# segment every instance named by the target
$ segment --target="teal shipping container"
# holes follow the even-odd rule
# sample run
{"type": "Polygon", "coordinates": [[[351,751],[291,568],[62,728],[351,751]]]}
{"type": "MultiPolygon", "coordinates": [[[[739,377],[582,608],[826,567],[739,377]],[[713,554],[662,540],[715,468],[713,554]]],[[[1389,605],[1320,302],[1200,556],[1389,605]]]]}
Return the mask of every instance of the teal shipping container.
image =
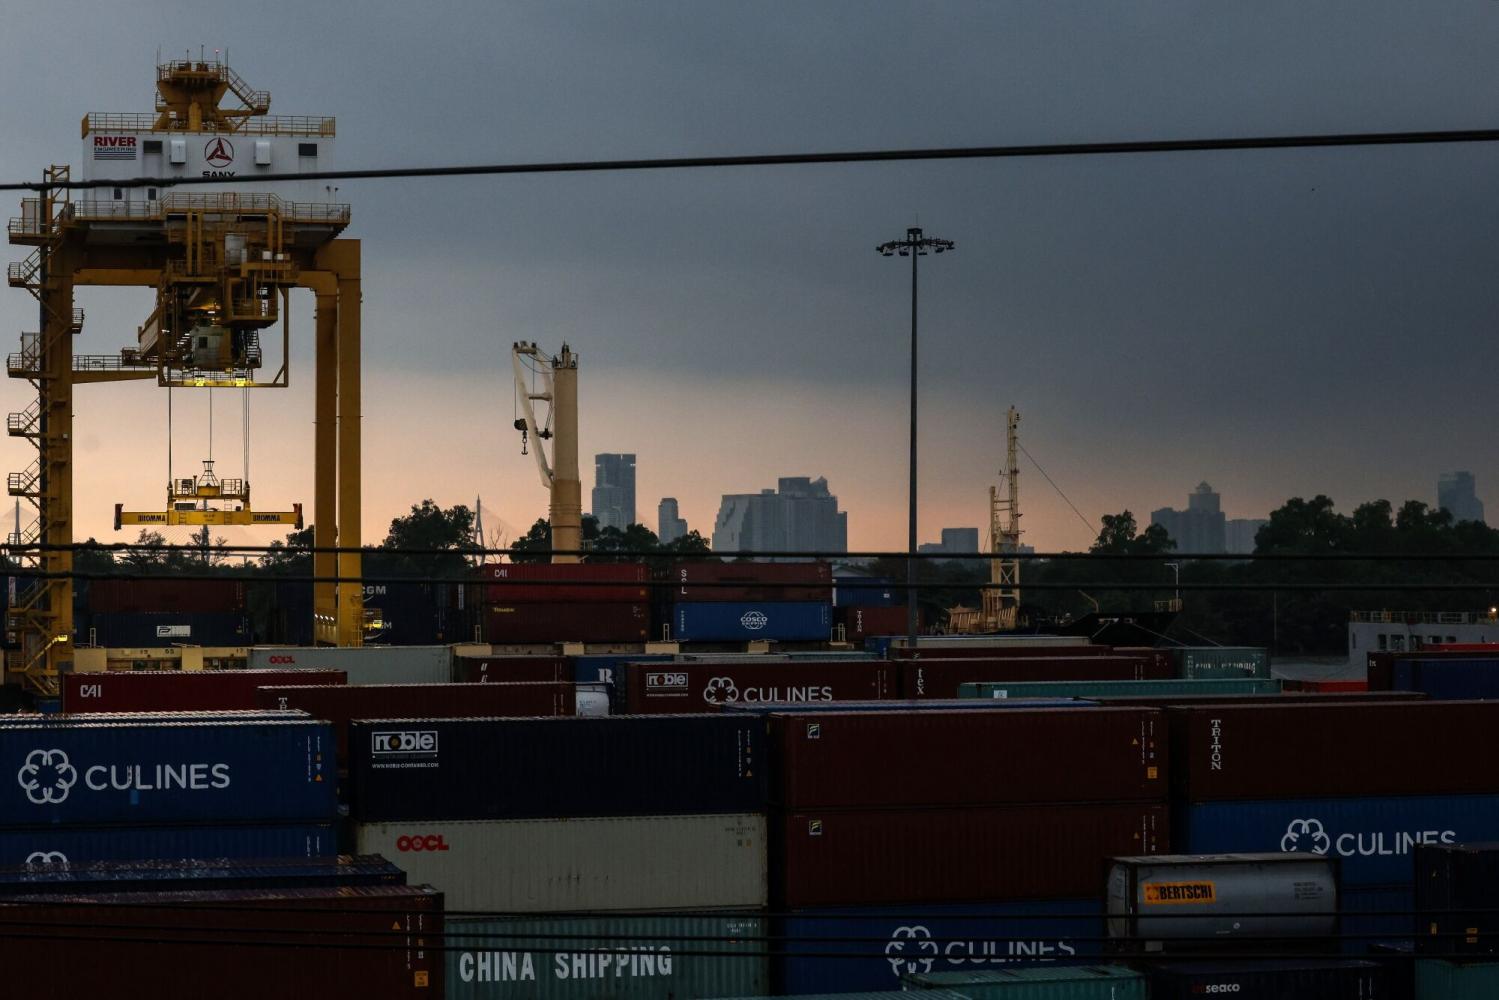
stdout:
{"type": "Polygon", "coordinates": [[[1238,696],[1275,695],[1282,692],[1282,682],[1278,680],[1243,677],[1221,679],[1177,680],[981,682],[959,684],[959,698],[1002,699],[1027,698],[1105,698],[1109,697],[1238,696]]]}
{"type": "Polygon", "coordinates": [[[1415,964],[1415,1000],[1492,1000],[1499,995],[1499,963],[1492,962],[1474,963],[1457,963],[1441,960],[1417,960],[1415,964]]]}
{"type": "Polygon", "coordinates": [[[901,978],[906,990],[921,991],[922,998],[938,995],[928,991],[951,991],[976,1000],[1148,1000],[1148,981],[1138,972],[1119,966],[1040,967],[1023,969],[964,972],[908,973],[901,978]]]}
{"type": "Polygon", "coordinates": [[[1178,654],[1183,678],[1192,679],[1235,678],[1270,678],[1270,658],[1268,649],[1261,647],[1237,647],[1213,646],[1209,647],[1183,647],[1174,651],[1178,654]]]}
{"type": "MultiPolygon", "coordinates": [[[[801,994],[787,995],[799,1000],[912,1000],[910,993],[901,991],[875,991],[873,992],[842,992],[834,994],[801,994]]],[[[934,990],[921,993],[921,1000],[972,1000],[967,994],[946,990],[934,990]]],[[[712,998],[712,1000],[750,1000],[750,997],[733,997],[731,998],[712,998]]]]}
{"type": "Polygon", "coordinates": [[[655,1000],[724,995],[763,996],[770,992],[765,919],[757,913],[698,913],[467,919],[449,918],[446,925],[446,1000],[494,1000],[518,998],[533,1000],[655,1000]]]}

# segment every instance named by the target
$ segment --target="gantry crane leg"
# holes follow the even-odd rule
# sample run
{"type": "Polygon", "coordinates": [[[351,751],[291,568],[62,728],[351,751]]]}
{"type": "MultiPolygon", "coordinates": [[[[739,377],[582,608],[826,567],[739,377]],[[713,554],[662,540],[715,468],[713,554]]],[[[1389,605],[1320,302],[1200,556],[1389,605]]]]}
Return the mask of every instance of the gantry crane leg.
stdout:
{"type": "Polygon", "coordinates": [[[354,550],[337,554],[319,551],[314,553],[314,632],[317,643],[344,646],[362,645],[363,622],[361,538],[360,319],[360,248],[357,240],[333,240],[316,252],[315,270],[303,271],[299,283],[316,294],[314,549],[348,548],[354,550]],[[332,583],[333,576],[343,578],[343,583],[332,583]]]}

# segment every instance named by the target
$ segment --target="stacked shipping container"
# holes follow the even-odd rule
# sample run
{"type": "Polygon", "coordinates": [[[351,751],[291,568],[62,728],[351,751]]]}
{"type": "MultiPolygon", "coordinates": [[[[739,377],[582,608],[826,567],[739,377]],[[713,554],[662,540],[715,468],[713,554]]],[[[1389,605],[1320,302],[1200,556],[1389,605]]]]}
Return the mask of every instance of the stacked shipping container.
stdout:
{"type": "MultiPolygon", "coordinates": [[[[1345,911],[1412,910],[1412,853],[1415,845],[1488,839],[1499,826],[1499,774],[1490,763],[1493,730],[1499,725],[1499,703],[1426,701],[1307,703],[1300,698],[1266,704],[1169,708],[1176,806],[1176,849],[1187,852],[1311,851],[1341,858],[1345,911]]],[[[1412,929],[1410,918],[1346,918],[1344,934],[1409,940],[1412,929]]]]}
{"type": "Polygon", "coordinates": [[[679,564],[671,569],[664,618],[673,639],[684,642],[705,643],[760,641],[828,641],[832,626],[832,575],[827,562],[776,563],[722,562],[711,560],[679,564]]]}
{"type": "Polygon", "coordinates": [[[535,644],[567,641],[591,643],[640,643],[650,639],[650,571],[641,564],[556,564],[508,563],[484,565],[476,572],[483,582],[480,586],[485,641],[495,644],[535,644]]]}
{"type": "Polygon", "coordinates": [[[1166,746],[1159,711],[1148,709],[1016,710],[799,713],[770,716],[774,906],[794,912],[781,924],[788,953],[777,984],[787,994],[821,990],[897,988],[904,965],[949,968],[973,961],[1065,960],[1096,951],[1103,931],[1101,889],[1107,858],[1145,844],[1148,851],[1165,850],[1168,840],[1166,746]],[[929,943],[944,938],[969,944],[940,952],[929,943]],[[889,942],[881,952],[860,941],[871,937],[889,942]],[[983,761],[981,781],[964,761],[983,761]]]}

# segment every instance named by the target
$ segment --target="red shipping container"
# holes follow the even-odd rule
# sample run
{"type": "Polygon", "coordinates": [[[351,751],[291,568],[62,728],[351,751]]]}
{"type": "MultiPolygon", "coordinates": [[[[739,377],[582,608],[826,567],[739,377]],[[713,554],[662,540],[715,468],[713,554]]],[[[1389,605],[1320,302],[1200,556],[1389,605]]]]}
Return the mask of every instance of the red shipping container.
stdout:
{"type": "Polygon", "coordinates": [[[1165,718],[1159,710],[1136,708],[1091,708],[1087,709],[1011,709],[1003,711],[851,712],[770,716],[771,798],[788,809],[950,806],[1084,801],[1104,802],[1165,800],[1168,790],[1165,718]]]}
{"type": "Polygon", "coordinates": [[[1417,655],[1428,651],[1443,652],[1486,652],[1499,655],[1499,643],[1439,643],[1423,647],[1413,655],[1417,655]]]}
{"type": "Polygon", "coordinates": [[[1109,706],[1144,706],[1148,707],[1228,705],[1293,703],[1298,704],[1326,704],[1343,703],[1382,704],[1428,700],[1423,692],[1383,692],[1349,691],[1316,692],[1306,691],[1285,691],[1281,694],[1253,695],[1117,696],[1099,697],[1090,699],[1109,706]]]}
{"type": "Polygon", "coordinates": [[[521,682],[515,683],[409,684],[342,686],[266,686],[257,690],[257,700],[262,708],[302,709],[315,718],[333,722],[340,768],[348,766],[348,724],[355,719],[393,719],[456,718],[498,716],[574,716],[576,686],[569,682],[521,682]]]}
{"type": "Polygon", "coordinates": [[[886,661],[802,661],[757,663],[738,661],[725,662],[643,663],[626,665],[626,700],[630,714],[651,714],[713,711],[726,702],[835,701],[884,699],[896,696],[896,665],[886,661]]]}
{"type": "Polygon", "coordinates": [[[485,582],[486,603],[501,605],[536,603],[604,603],[637,604],[649,602],[650,596],[650,575],[648,567],[642,564],[505,564],[482,565],[476,572],[485,582]]]}
{"type": "Polygon", "coordinates": [[[892,647],[890,654],[893,659],[961,659],[1036,658],[1102,656],[1117,655],[1112,646],[1081,643],[1076,645],[1042,645],[1026,646],[1018,645],[925,647],[919,644],[915,650],[905,647],[892,647]]]}
{"type": "Polygon", "coordinates": [[[773,905],[788,908],[940,903],[1034,898],[1099,897],[1106,882],[1108,862],[1112,857],[1169,852],[1168,807],[1163,804],[1071,804],[1059,805],[864,811],[794,811],[775,824],[778,877],[773,885],[773,905]]]}
{"type": "Polygon", "coordinates": [[[1174,787],[1182,798],[1195,802],[1226,800],[1479,794],[1499,794],[1499,769],[1493,764],[1493,733],[1499,730],[1499,701],[1320,702],[1318,696],[1300,696],[1249,705],[1167,707],[1174,787]]]}
{"type": "Polygon", "coordinates": [[[1042,681],[1171,679],[1170,671],[1144,657],[1084,656],[1075,658],[1059,657],[1029,657],[933,659],[924,658],[901,663],[902,698],[957,698],[959,685],[964,683],[1042,681]]]}
{"type": "Polygon", "coordinates": [[[322,669],[279,670],[224,669],[220,670],[107,671],[63,674],[62,682],[62,709],[70,713],[105,712],[205,711],[258,708],[256,688],[267,685],[343,685],[347,683],[346,671],[322,669]]]}
{"type": "Polygon", "coordinates": [[[2,919],[26,930],[0,939],[0,958],[6,966],[6,995],[33,1000],[72,1000],[86,996],[149,1000],[196,1000],[205,996],[230,1000],[264,1000],[269,997],[441,998],[444,994],[443,895],[426,886],[368,886],[304,889],[153,892],[19,898],[0,903],[2,919]]]}
{"type": "Polygon", "coordinates": [[[245,586],[243,581],[206,578],[197,580],[166,580],[147,577],[127,580],[103,579],[87,581],[87,605],[90,611],[98,613],[125,613],[130,614],[167,612],[193,614],[240,613],[246,609],[245,586]]]}
{"type": "Polygon", "coordinates": [[[907,633],[907,610],[906,606],[879,607],[851,606],[834,608],[835,622],[844,626],[846,641],[858,642],[870,636],[902,635],[907,633]]]}
{"type": "Polygon", "coordinates": [[[538,603],[487,607],[484,618],[486,642],[495,643],[597,642],[643,642],[649,639],[650,618],[648,604],[591,604],[587,603],[549,604],[538,603]]]}
{"type": "Polygon", "coordinates": [[[773,563],[707,561],[677,564],[671,571],[669,597],[672,602],[756,602],[760,601],[831,602],[831,566],[825,562],[773,563]]]}
{"type": "Polygon", "coordinates": [[[461,683],[565,682],[573,681],[573,668],[566,657],[522,656],[498,656],[494,657],[455,657],[454,679],[461,683]]]}
{"type": "Polygon", "coordinates": [[[1157,669],[1161,669],[1169,671],[1168,677],[1180,677],[1182,673],[1179,652],[1169,649],[1160,649],[1153,647],[1113,647],[1113,654],[1125,656],[1143,656],[1149,658],[1157,669]]]}

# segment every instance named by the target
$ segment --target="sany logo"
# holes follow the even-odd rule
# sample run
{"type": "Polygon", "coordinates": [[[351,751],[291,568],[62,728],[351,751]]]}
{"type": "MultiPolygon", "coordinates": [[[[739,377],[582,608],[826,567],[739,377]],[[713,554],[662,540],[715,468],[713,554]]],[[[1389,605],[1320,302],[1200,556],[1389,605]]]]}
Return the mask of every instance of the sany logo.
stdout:
{"type": "Polygon", "coordinates": [[[704,692],[704,700],[710,704],[721,704],[738,700],[739,692],[732,679],[727,677],[715,677],[710,680],[704,692]]]}
{"type": "Polygon", "coordinates": [[[740,619],[740,623],[746,630],[757,631],[765,628],[768,623],[768,616],[762,612],[755,610],[744,612],[740,619]]]}
{"type": "Polygon", "coordinates": [[[931,972],[934,961],[940,951],[927,927],[921,925],[896,927],[885,949],[885,954],[894,974],[899,977],[903,972],[910,974],[931,972]]]}
{"type": "Polygon", "coordinates": [[[24,864],[29,865],[68,864],[68,858],[61,852],[45,852],[40,851],[29,854],[24,864]]]}
{"type": "Polygon", "coordinates": [[[1331,846],[1331,842],[1321,822],[1315,819],[1293,819],[1281,841],[1281,852],[1295,852],[1301,849],[1305,837],[1305,846],[1315,854],[1326,854],[1331,846]]]}
{"type": "Polygon", "coordinates": [[[32,802],[38,804],[59,804],[66,799],[70,790],[77,781],[78,775],[65,752],[57,749],[47,750],[37,749],[28,754],[22,767],[18,773],[18,782],[32,802]]]}
{"type": "Polygon", "coordinates": [[[234,161],[234,147],[228,140],[222,137],[217,137],[205,144],[204,159],[210,165],[216,167],[225,167],[234,161]]]}

